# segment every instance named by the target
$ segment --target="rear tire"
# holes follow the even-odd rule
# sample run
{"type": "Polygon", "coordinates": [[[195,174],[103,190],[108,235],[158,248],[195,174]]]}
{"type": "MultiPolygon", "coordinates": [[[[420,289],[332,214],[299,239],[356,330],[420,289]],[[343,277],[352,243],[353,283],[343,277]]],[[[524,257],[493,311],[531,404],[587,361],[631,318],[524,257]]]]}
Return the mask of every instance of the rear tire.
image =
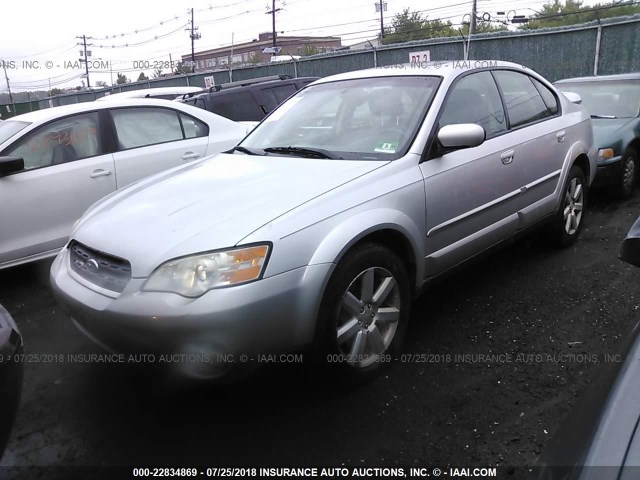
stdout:
{"type": "Polygon", "coordinates": [[[316,338],[316,351],[320,356],[320,361],[335,380],[346,386],[358,386],[375,378],[399,353],[410,315],[411,299],[410,282],[406,269],[398,256],[392,251],[380,245],[369,243],[356,248],[350,252],[341,260],[328,283],[320,308],[316,338]]]}
{"type": "Polygon", "coordinates": [[[563,192],[560,207],[553,220],[551,227],[552,240],[560,247],[566,247],[571,245],[576,241],[582,227],[587,199],[587,191],[585,177],[583,170],[574,164],[570,170],[563,188],[563,192]]]}

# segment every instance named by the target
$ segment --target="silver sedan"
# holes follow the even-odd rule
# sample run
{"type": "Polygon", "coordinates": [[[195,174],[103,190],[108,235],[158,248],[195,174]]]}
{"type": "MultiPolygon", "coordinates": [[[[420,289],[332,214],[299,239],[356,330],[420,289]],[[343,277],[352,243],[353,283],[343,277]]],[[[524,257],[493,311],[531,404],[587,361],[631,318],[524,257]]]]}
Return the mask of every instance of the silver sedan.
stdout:
{"type": "Polygon", "coordinates": [[[76,225],[68,245],[57,257],[51,269],[51,284],[59,301],[82,331],[106,348],[121,352],[163,352],[187,354],[196,361],[179,364],[180,373],[198,377],[217,377],[235,369],[240,358],[246,362],[311,346],[313,356],[331,365],[338,376],[351,381],[367,380],[397,356],[409,320],[412,298],[425,284],[519,233],[544,222],[553,241],[565,246],[574,242],[580,230],[588,188],[596,171],[590,116],[534,72],[508,62],[443,62],[418,68],[407,66],[352,72],[322,79],[293,96],[263,121],[233,152],[225,153],[143,181],[93,206],[76,225]]]}

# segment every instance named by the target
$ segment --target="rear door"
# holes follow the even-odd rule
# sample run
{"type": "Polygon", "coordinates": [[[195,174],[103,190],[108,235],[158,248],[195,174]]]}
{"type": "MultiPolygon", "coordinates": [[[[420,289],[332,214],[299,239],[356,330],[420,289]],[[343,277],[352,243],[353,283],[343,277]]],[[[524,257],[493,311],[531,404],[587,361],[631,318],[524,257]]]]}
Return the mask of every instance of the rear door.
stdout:
{"type": "Polygon", "coordinates": [[[114,154],[117,189],[156,173],[206,156],[209,140],[209,126],[196,118],[175,109],[155,107],[130,107],[110,109],[116,140],[116,150],[114,154]]]}
{"type": "Polygon", "coordinates": [[[25,165],[25,170],[0,178],[0,265],[53,252],[63,247],[75,221],[95,202],[115,190],[116,186],[113,156],[105,151],[101,128],[101,114],[97,111],[73,115],[50,122],[35,129],[6,148],[1,154],[23,157],[25,165]]]}
{"type": "Polygon", "coordinates": [[[560,112],[557,99],[552,91],[536,79],[522,72],[509,70],[499,70],[494,72],[495,79],[504,100],[510,127],[515,145],[513,150],[512,167],[517,173],[522,189],[521,201],[520,229],[553,212],[556,205],[554,194],[559,182],[564,160],[572,143],[566,139],[569,133],[560,112]]]}
{"type": "Polygon", "coordinates": [[[486,141],[478,147],[462,149],[442,154],[431,152],[428,159],[420,164],[425,183],[426,207],[426,244],[425,275],[429,277],[440,273],[515,233],[517,227],[520,189],[520,180],[509,159],[514,151],[502,103],[494,79],[489,71],[471,73],[459,79],[452,87],[440,113],[439,128],[450,124],[473,123],[483,126],[486,133],[486,141]]]}

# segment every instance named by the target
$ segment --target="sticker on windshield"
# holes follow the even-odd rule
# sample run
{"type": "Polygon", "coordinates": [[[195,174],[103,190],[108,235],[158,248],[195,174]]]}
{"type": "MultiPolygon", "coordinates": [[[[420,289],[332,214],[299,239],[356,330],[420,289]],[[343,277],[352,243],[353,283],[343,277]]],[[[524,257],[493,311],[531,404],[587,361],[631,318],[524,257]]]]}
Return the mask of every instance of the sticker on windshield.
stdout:
{"type": "Polygon", "coordinates": [[[374,152],[381,153],[388,153],[392,154],[395,153],[398,147],[398,142],[381,142],[375,146],[374,152]]]}

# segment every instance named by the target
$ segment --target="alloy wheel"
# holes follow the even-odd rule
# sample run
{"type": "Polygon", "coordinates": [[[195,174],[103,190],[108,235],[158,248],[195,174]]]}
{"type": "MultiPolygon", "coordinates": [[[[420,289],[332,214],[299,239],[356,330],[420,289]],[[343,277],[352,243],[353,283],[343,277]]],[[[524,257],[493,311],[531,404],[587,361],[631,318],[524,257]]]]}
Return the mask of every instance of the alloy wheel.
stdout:
{"type": "Polygon", "coordinates": [[[563,214],[565,232],[569,235],[573,235],[578,231],[582,217],[584,201],[584,190],[580,178],[574,177],[569,184],[565,194],[565,206],[563,214]]]}
{"type": "Polygon", "coordinates": [[[368,367],[378,360],[391,344],[397,329],[400,318],[401,301],[400,288],[395,278],[388,270],[378,267],[371,267],[361,272],[351,283],[344,294],[339,307],[336,337],[339,350],[345,361],[352,366],[362,368],[368,367]]]}

